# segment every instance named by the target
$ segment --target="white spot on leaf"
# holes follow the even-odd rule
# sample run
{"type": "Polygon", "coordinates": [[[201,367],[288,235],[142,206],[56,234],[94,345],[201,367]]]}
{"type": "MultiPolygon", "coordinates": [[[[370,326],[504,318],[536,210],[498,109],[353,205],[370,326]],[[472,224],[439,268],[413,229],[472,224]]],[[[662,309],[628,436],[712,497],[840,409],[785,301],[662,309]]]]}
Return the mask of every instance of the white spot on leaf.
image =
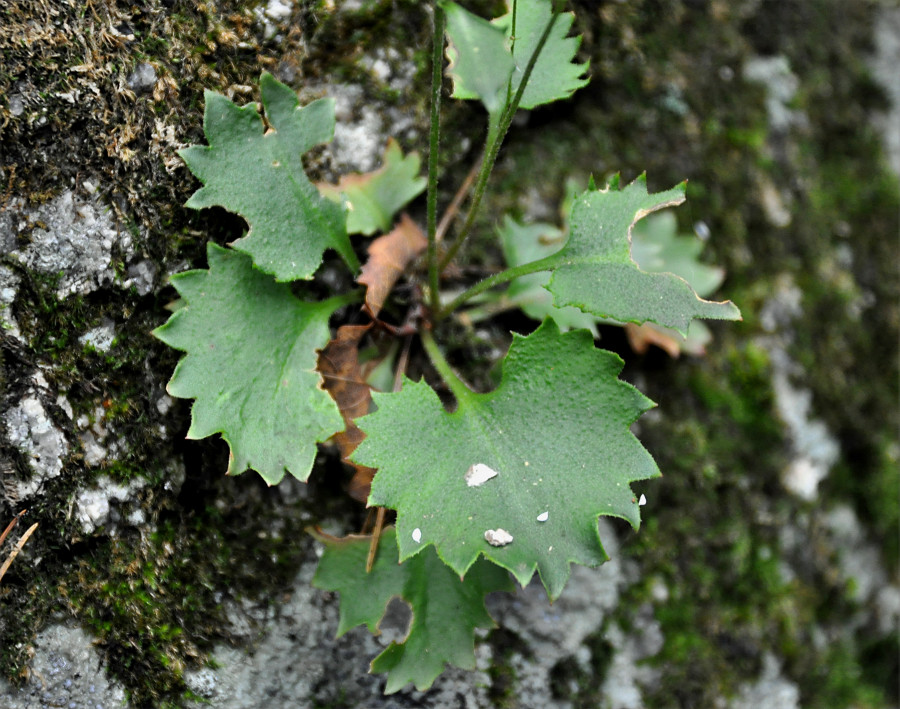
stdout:
{"type": "Polygon", "coordinates": [[[420,543],[422,538],[422,533],[420,528],[415,528],[412,533],[412,538],[415,543],[420,543]]]}
{"type": "Polygon", "coordinates": [[[641,495],[638,502],[639,506],[643,506],[647,504],[647,500],[645,495],[641,493],[641,495]]]}
{"type": "Polygon", "coordinates": [[[495,530],[491,529],[485,531],[484,536],[485,540],[492,546],[503,546],[507,545],[513,541],[513,536],[509,533],[501,528],[495,530]]]}
{"type": "Polygon", "coordinates": [[[483,463],[475,463],[467,471],[465,475],[465,481],[469,487],[476,487],[497,476],[499,473],[483,463]]]}
{"type": "Polygon", "coordinates": [[[545,511],[537,516],[537,521],[542,522],[546,522],[549,518],[549,511],[545,511]]]}

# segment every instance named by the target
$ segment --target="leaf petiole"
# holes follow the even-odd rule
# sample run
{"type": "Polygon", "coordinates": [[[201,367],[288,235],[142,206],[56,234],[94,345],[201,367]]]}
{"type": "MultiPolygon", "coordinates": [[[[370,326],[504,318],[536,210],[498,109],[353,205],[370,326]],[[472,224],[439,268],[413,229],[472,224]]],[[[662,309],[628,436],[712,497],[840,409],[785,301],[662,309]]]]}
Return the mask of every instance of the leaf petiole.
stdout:
{"type": "Polygon", "coordinates": [[[420,334],[423,346],[429,356],[432,363],[459,403],[467,399],[472,393],[471,389],[458,377],[449,364],[431,334],[430,330],[423,328],[420,334]]]}
{"type": "Polygon", "coordinates": [[[443,272],[458,252],[468,235],[473,225],[490,176],[499,153],[500,147],[511,124],[539,56],[550,35],[555,24],[561,14],[561,9],[555,7],[553,13],[540,38],[530,58],[516,92],[512,99],[504,108],[497,119],[495,114],[490,116],[490,126],[483,160],[471,203],[462,227],[452,243],[438,264],[438,273],[443,272]]]}
{"type": "Polygon", "coordinates": [[[439,304],[439,275],[437,255],[437,228],[436,224],[438,168],[440,137],[440,111],[442,79],[445,13],[436,0],[433,5],[434,15],[432,67],[432,82],[427,197],[427,230],[428,246],[427,257],[431,310],[436,310],[439,304]]]}
{"type": "Polygon", "coordinates": [[[465,302],[475,296],[487,290],[525,275],[548,270],[559,265],[559,259],[555,254],[543,259],[507,269],[491,276],[475,284],[461,293],[449,303],[438,310],[435,316],[435,321],[439,322],[457,309],[465,302]]]}

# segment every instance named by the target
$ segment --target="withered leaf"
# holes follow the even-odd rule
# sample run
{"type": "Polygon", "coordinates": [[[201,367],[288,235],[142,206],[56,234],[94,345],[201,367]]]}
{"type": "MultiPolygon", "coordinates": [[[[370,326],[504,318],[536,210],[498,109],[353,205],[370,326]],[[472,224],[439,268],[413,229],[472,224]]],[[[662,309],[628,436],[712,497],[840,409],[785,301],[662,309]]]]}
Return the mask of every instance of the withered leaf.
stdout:
{"type": "Polygon", "coordinates": [[[367,286],[365,301],[365,308],[372,318],[377,317],[387,297],[395,284],[410,263],[422,253],[427,246],[427,238],[415,222],[408,215],[403,214],[398,225],[390,232],[373,240],[368,248],[369,258],[357,280],[361,284],[367,286]]]}
{"type": "Polygon", "coordinates": [[[330,438],[339,448],[342,460],[354,468],[355,473],[348,487],[348,493],[355,499],[365,502],[368,496],[375,469],[353,463],[347,459],[366,436],[355,424],[354,419],[369,413],[372,401],[370,389],[359,362],[359,344],[362,338],[371,327],[370,325],[346,325],[339,328],[335,337],[319,352],[317,368],[324,380],[324,387],[336,402],[345,423],[345,429],[330,438]]]}

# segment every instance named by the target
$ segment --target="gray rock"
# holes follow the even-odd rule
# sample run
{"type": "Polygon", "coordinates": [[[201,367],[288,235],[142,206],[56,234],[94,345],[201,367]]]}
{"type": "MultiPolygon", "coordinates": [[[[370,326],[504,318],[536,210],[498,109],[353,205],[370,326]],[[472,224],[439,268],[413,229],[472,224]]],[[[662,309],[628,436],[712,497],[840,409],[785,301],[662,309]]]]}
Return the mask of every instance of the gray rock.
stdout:
{"type": "Polygon", "coordinates": [[[127,78],[127,84],[130,89],[136,93],[143,93],[151,90],[155,84],[157,77],[155,68],[150,64],[146,62],[141,62],[127,78]]]}
{"type": "Polygon", "coordinates": [[[79,628],[58,624],[47,628],[38,635],[34,642],[34,655],[28,680],[22,688],[15,688],[0,678],[0,704],[7,709],[49,709],[55,707],[70,709],[115,709],[125,706],[126,697],[123,688],[106,677],[92,643],[92,638],[79,628]]]}
{"type": "Polygon", "coordinates": [[[789,107],[800,85],[799,78],[792,72],[788,59],[782,55],[769,57],[756,57],[746,62],[743,68],[743,75],[746,80],[757,82],[766,86],[767,92],[766,106],[771,128],[777,132],[784,132],[795,125],[804,125],[807,120],[804,114],[789,107]]]}
{"type": "Polygon", "coordinates": [[[729,705],[729,709],[758,709],[764,707],[768,709],[799,709],[799,690],[797,686],[782,676],[780,664],[772,654],[765,654],[763,662],[763,668],[761,675],[757,681],[742,686],[737,697],[729,705]]]}
{"type": "Polygon", "coordinates": [[[884,88],[890,99],[891,107],[885,114],[877,117],[876,123],[882,134],[885,144],[890,166],[895,173],[900,175],[900,72],[896,71],[900,63],[900,7],[890,7],[886,4],[880,4],[877,11],[878,18],[874,25],[875,54],[871,59],[871,66],[876,79],[884,88]]]}

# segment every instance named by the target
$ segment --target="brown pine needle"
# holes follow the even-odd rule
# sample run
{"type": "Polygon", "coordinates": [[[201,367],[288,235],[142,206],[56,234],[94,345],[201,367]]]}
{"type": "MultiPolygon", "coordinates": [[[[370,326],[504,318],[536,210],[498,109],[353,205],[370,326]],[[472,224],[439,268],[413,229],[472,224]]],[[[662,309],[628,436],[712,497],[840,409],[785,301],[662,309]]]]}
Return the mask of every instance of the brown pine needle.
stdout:
{"type": "Polygon", "coordinates": [[[460,206],[468,194],[477,176],[481,163],[479,159],[473,166],[446,210],[436,230],[435,240],[439,243],[445,235],[451,224],[458,214],[460,206]]]}
{"type": "Polygon", "coordinates": [[[370,572],[373,567],[377,551],[378,545],[383,528],[385,516],[385,507],[378,507],[376,519],[366,563],[366,573],[370,572]]]}
{"type": "Polygon", "coordinates": [[[39,525],[39,523],[34,523],[22,536],[18,541],[9,556],[0,569],[0,581],[1,581],[12,562],[21,551],[28,539],[39,525]]]}
{"type": "Polygon", "coordinates": [[[8,525],[0,537],[0,548],[8,535],[16,525],[21,517],[27,512],[27,510],[23,510],[18,513],[8,525]]]}

